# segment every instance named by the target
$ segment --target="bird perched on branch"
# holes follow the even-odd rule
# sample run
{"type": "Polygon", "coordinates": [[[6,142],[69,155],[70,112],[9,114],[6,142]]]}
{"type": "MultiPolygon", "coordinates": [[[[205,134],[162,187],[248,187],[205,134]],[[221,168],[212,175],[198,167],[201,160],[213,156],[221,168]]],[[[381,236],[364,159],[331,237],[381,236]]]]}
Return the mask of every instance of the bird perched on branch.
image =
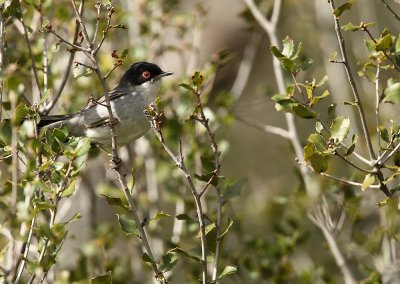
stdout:
{"type": "MultiPolygon", "coordinates": [[[[117,146],[120,147],[129,143],[143,136],[150,129],[150,124],[143,112],[151,102],[155,100],[161,84],[161,78],[173,74],[172,72],[168,72],[162,71],[160,67],[155,64],[147,62],[139,62],[132,65],[121,78],[118,84],[113,90],[108,93],[112,111],[115,121],[115,129],[117,137],[117,146]]],[[[67,115],[57,115],[42,117],[38,125],[38,129],[52,129],[60,127],[63,125],[67,126],[70,136],[82,137],[86,137],[90,138],[93,144],[100,146],[107,150],[111,150],[111,136],[109,114],[106,104],[105,96],[99,99],[90,103],[78,113],[67,115]]]]}

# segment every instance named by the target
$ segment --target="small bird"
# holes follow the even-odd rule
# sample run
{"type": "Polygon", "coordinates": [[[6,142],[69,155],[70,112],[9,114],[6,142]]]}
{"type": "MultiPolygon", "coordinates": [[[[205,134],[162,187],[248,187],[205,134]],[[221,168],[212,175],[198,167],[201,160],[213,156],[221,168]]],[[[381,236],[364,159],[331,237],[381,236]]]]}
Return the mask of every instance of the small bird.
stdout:
{"type": "MultiPolygon", "coordinates": [[[[162,71],[160,67],[155,64],[147,62],[137,62],[130,66],[130,67],[121,78],[117,86],[108,93],[113,115],[117,122],[115,129],[117,137],[117,146],[121,147],[141,137],[150,129],[150,124],[143,112],[148,105],[155,100],[161,84],[161,78],[174,74],[171,72],[162,71]]],[[[90,138],[92,143],[106,150],[111,150],[111,133],[109,125],[109,114],[106,105],[105,97],[104,96],[90,103],[78,113],[67,115],[57,115],[42,117],[38,125],[38,129],[54,129],[66,124],[70,136],[90,138]]]]}

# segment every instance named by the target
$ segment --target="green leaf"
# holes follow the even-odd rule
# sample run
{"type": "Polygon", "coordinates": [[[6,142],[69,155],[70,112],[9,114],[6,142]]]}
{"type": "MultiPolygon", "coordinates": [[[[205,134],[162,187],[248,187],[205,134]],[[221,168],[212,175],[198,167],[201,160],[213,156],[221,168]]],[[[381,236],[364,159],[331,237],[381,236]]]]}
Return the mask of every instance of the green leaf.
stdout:
{"type": "Polygon", "coordinates": [[[341,28],[345,31],[356,31],[361,29],[361,27],[360,26],[356,26],[351,23],[349,23],[347,24],[342,26],[341,28]]]}
{"type": "Polygon", "coordinates": [[[143,262],[151,263],[153,262],[149,255],[145,252],[142,254],[142,258],[141,258],[143,262]]]}
{"type": "Polygon", "coordinates": [[[358,136],[355,134],[353,134],[352,139],[352,143],[347,150],[345,156],[349,156],[350,155],[354,152],[356,145],[358,141],[358,136]]]}
{"type": "Polygon", "coordinates": [[[112,28],[127,29],[129,28],[125,25],[123,24],[118,24],[113,26],[112,27],[112,28]]]}
{"type": "MultiPolygon", "coordinates": [[[[206,235],[214,229],[216,228],[216,224],[213,222],[211,223],[207,225],[206,224],[205,231],[205,235],[206,235]]],[[[201,236],[201,231],[199,231],[197,235],[197,238],[200,238],[201,236]]]]}
{"type": "Polygon", "coordinates": [[[33,198],[31,202],[36,208],[40,210],[54,209],[57,207],[49,201],[49,202],[42,201],[42,200],[38,198],[33,198]]]}
{"type": "Polygon", "coordinates": [[[399,167],[400,167],[400,151],[397,151],[394,156],[393,158],[394,162],[395,165],[399,167]]]}
{"type": "Polygon", "coordinates": [[[317,117],[318,115],[316,112],[312,111],[305,106],[301,104],[293,104],[292,107],[293,113],[298,116],[302,118],[308,119],[317,117]]]}
{"type": "Polygon", "coordinates": [[[329,156],[322,154],[317,153],[313,153],[309,159],[309,161],[314,170],[319,173],[324,172],[328,169],[328,164],[329,156]]]}
{"type": "Polygon", "coordinates": [[[75,149],[74,150],[75,155],[79,157],[85,154],[89,151],[91,147],[91,143],[90,139],[86,138],[81,138],[78,143],[75,149]]]}
{"type": "Polygon", "coordinates": [[[347,136],[349,132],[350,120],[349,118],[339,117],[333,121],[333,122],[330,128],[331,132],[331,138],[335,140],[334,141],[339,143],[343,141],[347,136]]]}
{"type": "Polygon", "coordinates": [[[335,61],[337,56],[337,51],[334,51],[330,57],[329,60],[329,62],[335,61]]]}
{"type": "Polygon", "coordinates": [[[225,203],[231,199],[235,197],[240,196],[242,188],[248,183],[248,179],[246,178],[241,178],[233,184],[227,187],[225,191],[223,193],[221,198],[221,202],[224,204],[225,203]]]}
{"type": "Polygon", "coordinates": [[[108,271],[106,274],[98,276],[94,278],[92,278],[90,283],[93,284],[112,284],[112,280],[111,271],[108,271]]]}
{"type": "Polygon", "coordinates": [[[335,104],[330,104],[330,106],[328,108],[328,121],[332,121],[336,114],[336,109],[337,105],[335,104]]]}
{"type": "Polygon", "coordinates": [[[178,220],[185,221],[198,222],[198,221],[190,217],[189,215],[185,214],[179,214],[174,217],[178,220]]]}
{"type": "Polygon", "coordinates": [[[40,263],[40,265],[43,269],[48,270],[55,264],[58,263],[53,255],[45,255],[40,263]]]}
{"type": "Polygon", "coordinates": [[[140,238],[140,234],[135,222],[124,215],[117,214],[118,220],[121,227],[124,232],[125,232],[126,236],[129,236],[134,235],[140,238]]]}
{"type": "Polygon", "coordinates": [[[339,18],[341,14],[345,11],[350,9],[353,3],[353,2],[354,1],[350,0],[349,1],[343,4],[334,10],[333,14],[338,18],[339,18]]]}
{"type": "Polygon", "coordinates": [[[12,0],[12,1],[9,6],[5,9],[3,13],[3,17],[6,19],[14,16],[19,19],[22,17],[22,13],[19,0],[12,0]]]}
{"type": "Polygon", "coordinates": [[[395,54],[397,58],[400,58],[400,37],[399,35],[396,41],[395,48],[395,54]]]}
{"type": "Polygon", "coordinates": [[[127,57],[129,50],[130,49],[125,48],[127,49],[124,49],[121,55],[121,59],[125,59],[123,58],[127,57]]]}
{"type": "Polygon", "coordinates": [[[290,58],[292,56],[294,49],[294,44],[292,39],[287,36],[283,41],[283,47],[282,54],[287,57],[290,58]]]}
{"type": "Polygon", "coordinates": [[[68,197],[72,195],[75,191],[76,190],[76,186],[77,180],[75,179],[71,181],[67,188],[63,191],[61,196],[64,197],[68,197]]]}
{"type": "Polygon", "coordinates": [[[321,122],[319,121],[317,121],[315,127],[315,128],[317,132],[317,133],[321,134],[322,130],[323,130],[323,126],[321,122]]]}
{"type": "Polygon", "coordinates": [[[370,186],[375,183],[375,176],[370,174],[367,174],[364,179],[362,184],[361,189],[363,191],[370,186]]]}
{"type": "Polygon", "coordinates": [[[185,83],[182,83],[177,86],[179,86],[192,92],[194,92],[194,90],[190,85],[185,83]]]}
{"type": "Polygon", "coordinates": [[[106,202],[111,206],[115,205],[128,211],[129,211],[129,207],[125,204],[124,203],[121,198],[117,197],[109,196],[105,194],[99,194],[102,196],[106,198],[106,202]]]}
{"type": "Polygon", "coordinates": [[[169,214],[162,211],[158,212],[157,212],[155,216],[151,219],[150,218],[149,223],[152,222],[156,221],[163,218],[171,217],[173,216],[169,214]]]}
{"type": "Polygon", "coordinates": [[[322,153],[328,149],[328,146],[323,136],[319,134],[311,134],[308,139],[309,142],[314,146],[317,151],[322,153]]]}
{"type": "Polygon", "coordinates": [[[388,34],[381,38],[380,38],[378,42],[377,42],[375,47],[377,51],[384,51],[388,49],[392,46],[393,42],[392,36],[389,34],[388,34]]]}
{"type": "Polygon", "coordinates": [[[390,139],[390,136],[388,131],[387,128],[383,127],[384,126],[379,126],[378,129],[379,130],[381,139],[386,142],[389,143],[390,139]]]}
{"type": "Polygon", "coordinates": [[[319,96],[314,96],[311,101],[310,104],[310,106],[314,106],[317,103],[324,98],[329,96],[330,94],[328,90],[326,90],[319,96]]]}
{"type": "Polygon", "coordinates": [[[177,264],[178,260],[176,253],[170,252],[169,252],[162,256],[162,257],[160,261],[159,262],[159,269],[164,272],[171,270],[176,264],[177,264]]]}
{"type": "Polygon", "coordinates": [[[233,266],[226,266],[222,272],[218,277],[218,279],[220,279],[229,275],[233,274],[237,272],[237,267],[233,266]]]}
{"type": "Polygon", "coordinates": [[[198,257],[198,256],[191,254],[179,247],[175,247],[177,248],[174,248],[168,251],[168,253],[179,253],[183,255],[184,256],[196,261],[197,262],[201,262],[201,258],[198,257]]]}
{"type": "Polygon", "coordinates": [[[229,229],[231,228],[233,224],[233,220],[229,217],[228,218],[228,224],[226,228],[224,230],[220,235],[220,236],[217,237],[217,240],[222,240],[224,236],[228,233],[229,229]]]}
{"type": "Polygon", "coordinates": [[[400,83],[393,83],[384,90],[384,97],[382,101],[388,103],[396,104],[400,104],[400,83]]]}
{"type": "Polygon", "coordinates": [[[25,104],[21,104],[16,107],[15,113],[13,117],[13,123],[15,126],[19,126],[22,122],[25,117],[26,117],[29,112],[29,108],[25,104]]]}

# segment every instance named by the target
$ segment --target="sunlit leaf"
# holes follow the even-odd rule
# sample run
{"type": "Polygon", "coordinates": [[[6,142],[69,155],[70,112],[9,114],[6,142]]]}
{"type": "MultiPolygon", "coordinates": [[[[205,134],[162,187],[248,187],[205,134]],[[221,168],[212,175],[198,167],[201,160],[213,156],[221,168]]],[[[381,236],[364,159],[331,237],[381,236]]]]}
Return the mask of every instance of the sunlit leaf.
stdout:
{"type": "MultiPolygon", "coordinates": [[[[213,222],[211,223],[207,225],[206,224],[205,231],[205,235],[206,235],[214,229],[216,228],[216,224],[213,222]]],[[[199,231],[197,235],[198,238],[202,237],[201,236],[201,232],[199,231]]]]}
{"type": "Polygon", "coordinates": [[[390,85],[384,90],[384,97],[382,101],[385,102],[395,104],[400,104],[400,83],[394,83],[390,85]]]}
{"type": "Polygon", "coordinates": [[[217,241],[218,240],[224,239],[222,238],[228,233],[230,228],[232,227],[233,223],[234,223],[232,219],[228,217],[228,223],[226,227],[220,235],[220,236],[217,237],[217,241]]]}
{"type": "Polygon", "coordinates": [[[331,138],[335,140],[335,142],[342,142],[347,136],[349,132],[350,122],[350,118],[338,117],[333,122],[330,128],[331,132],[331,138]]]}
{"type": "Polygon", "coordinates": [[[362,183],[361,190],[363,191],[370,186],[375,183],[375,176],[370,174],[367,174],[364,179],[362,183]]]}
{"type": "Polygon", "coordinates": [[[337,8],[336,8],[333,13],[338,19],[342,13],[347,10],[350,10],[351,6],[352,6],[353,2],[354,1],[350,0],[349,1],[341,5],[337,8]]]}
{"type": "Polygon", "coordinates": [[[134,236],[140,237],[140,234],[135,222],[124,215],[117,214],[118,220],[120,225],[122,229],[125,232],[126,236],[136,235],[134,236]]]}
{"type": "Polygon", "coordinates": [[[149,220],[149,222],[153,222],[163,218],[171,217],[173,216],[163,211],[159,211],[161,212],[157,212],[153,218],[149,220]]]}
{"type": "Polygon", "coordinates": [[[384,51],[388,49],[392,46],[393,42],[392,36],[389,34],[388,34],[383,37],[384,38],[379,39],[377,43],[376,44],[376,50],[379,51],[384,51]]]}

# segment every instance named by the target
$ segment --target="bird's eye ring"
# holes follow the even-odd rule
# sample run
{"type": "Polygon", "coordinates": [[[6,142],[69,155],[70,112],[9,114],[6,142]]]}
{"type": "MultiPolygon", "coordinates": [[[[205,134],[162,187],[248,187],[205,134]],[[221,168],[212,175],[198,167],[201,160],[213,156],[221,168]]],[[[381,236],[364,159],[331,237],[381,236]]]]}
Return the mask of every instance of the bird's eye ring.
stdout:
{"type": "Polygon", "coordinates": [[[150,78],[151,74],[149,71],[145,71],[142,73],[142,77],[146,79],[150,78]]]}

